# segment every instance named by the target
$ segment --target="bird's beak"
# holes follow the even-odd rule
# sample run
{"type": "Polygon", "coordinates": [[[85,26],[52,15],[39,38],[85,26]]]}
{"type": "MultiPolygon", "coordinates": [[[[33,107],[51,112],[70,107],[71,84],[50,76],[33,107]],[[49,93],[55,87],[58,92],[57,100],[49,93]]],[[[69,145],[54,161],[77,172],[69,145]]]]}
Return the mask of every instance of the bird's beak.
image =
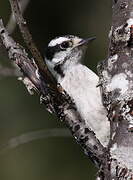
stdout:
{"type": "Polygon", "coordinates": [[[88,43],[89,43],[97,38],[95,37],[89,37],[91,38],[84,39],[80,41],[79,42],[77,45],[77,47],[81,46],[88,45],[88,43]]]}

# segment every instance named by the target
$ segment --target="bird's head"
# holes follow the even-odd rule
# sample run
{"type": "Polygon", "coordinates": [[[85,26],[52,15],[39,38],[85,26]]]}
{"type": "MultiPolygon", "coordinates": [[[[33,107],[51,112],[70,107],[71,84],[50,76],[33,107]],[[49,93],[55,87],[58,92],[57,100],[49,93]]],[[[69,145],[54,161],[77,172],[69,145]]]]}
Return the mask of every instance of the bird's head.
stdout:
{"type": "Polygon", "coordinates": [[[86,48],[89,42],[90,42],[96,38],[94,37],[92,37],[87,39],[83,39],[76,36],[71,35],[68,35],[64,36],[58,37],[50,41],[47,48],[45,52],[45,58],[46,64],[47,64],[49,69],[55,77],[59,75],[62,76],[64,76],[64,72],[70,68],[78,63],[80,63],[82,58],[85,53],[86,48]]]}

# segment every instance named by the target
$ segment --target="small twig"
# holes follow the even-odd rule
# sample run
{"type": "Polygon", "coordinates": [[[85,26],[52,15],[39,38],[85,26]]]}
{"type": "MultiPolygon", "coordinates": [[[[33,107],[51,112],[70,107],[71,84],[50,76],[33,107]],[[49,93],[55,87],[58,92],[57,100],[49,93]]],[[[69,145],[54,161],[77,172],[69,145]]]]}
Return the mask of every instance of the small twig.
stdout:
{"type": "Polygon", "coordinates": [[[19,6],[18,1],[19,0],[9,0],[11,5],[12,11],[13,12],[17,23],[19,27],[22,34],[24,40],[34,59],[38,67],[39,71],[42,76],[45,76],[45,81],[47,81],[47,83],[52,82],[51,84],[55,89],[57,86],[57,85],[56,81],[51,74],[48,69],[45,63],[43,58],[42,57],[33,40],[28,28],[26,24],[27,24],[26,20],[23,18],[22,13],[19,6]]]}
{"type": "MultiPolygon", "coordinates": [[[[6,27],[10,35],[11,34],[12,34],[16,26],[16,20],[13,14],[14,13],[11,13],[7,26],[8,27],[6,27]]],[[[30,1],[31,0],[20,0],[19,3],[21,10],[22,14],[24,14],[24,12],[26,9],[30,1]]]]}
{"type": "Polygon", "coordinates": [[[10,2],[13,14],[14,14],[16,21],[19,26],[21,32],[25,42],[27,46],[30,50],[32,52],[32,56],[35,57],[35,60],[39,68],[42,68],[44,66],[43,59],[34,42],[33,41],[32,37],[26,25],[26,22],[22,15],[18,2],[18,0],[10,0],[10,2]]]}
{"type": "Polygon", "coordinates": [[[19,76],[20,74],[19,72],[19,75],[15,68],[11,68],[5,67],[1,65],[0,66],[0,78],[3,77],[10,77],[19,76]]]}
{"type": "Polygon", "coordinates": [[[7,150],[16,148],[17,147],[24,144],[40,139],[52,138],[55,137],[63,137],[67,138],[72,137],[68,130],[64,128],[65,129],[54,128],[56,129],[46,129],[25,133],[19,136],[11,138],[8,142],[2,145],[0,145],[0,154],[2,154],[6,152],[7,150]]]}

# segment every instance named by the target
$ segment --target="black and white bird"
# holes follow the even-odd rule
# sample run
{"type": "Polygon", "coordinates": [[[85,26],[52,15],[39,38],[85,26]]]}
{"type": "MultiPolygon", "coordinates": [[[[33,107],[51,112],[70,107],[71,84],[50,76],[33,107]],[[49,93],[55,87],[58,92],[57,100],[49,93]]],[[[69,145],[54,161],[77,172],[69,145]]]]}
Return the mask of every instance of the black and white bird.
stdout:
{"type": "Polygon", "coordinates": [[[48,67],[51,72],[58,82],[70,96],[74,101],[77,108],[81,116],[85,121],[88,126],[95,132],[96,136],[105,147],[108,143],[109,139],[110,129],[109,123],[107,119],[107,113],[104,107],[103,107],[100,93],[100,89],[96,87],[98,84],[99,78],[94,72],[84,65],[82,63],[83,58],[85,54],[88,43],[96,38],[83,39],[76,36],[70,35],[65,35],[67,36],[58,37],[50,41],[47,48],[45,55],[45,60],[48,67]]]}

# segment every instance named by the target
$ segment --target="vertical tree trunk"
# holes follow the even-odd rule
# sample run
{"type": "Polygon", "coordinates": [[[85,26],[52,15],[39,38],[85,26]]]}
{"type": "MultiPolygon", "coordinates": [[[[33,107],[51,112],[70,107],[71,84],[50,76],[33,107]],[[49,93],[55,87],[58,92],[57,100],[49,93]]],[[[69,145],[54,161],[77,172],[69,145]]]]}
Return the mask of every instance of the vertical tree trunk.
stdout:
{"type": "Polygon", "coordinates": [[[98,69],[100,77],[101,86],[104,104],[108,111],[108,116],[111,123],[111,138],[109,146],[109,156],[107,153],[106,159],[106,163],[102,165],[103,169],[103,173],[100,179],[113,180],[111,179],[118,180],[133,180],[133,119],[133,0],[113,0],[113,4],[112,7],[113,11],[112,20],[112,26],[109,34],[110,40],[108,56],[107,60],[106,60],[99,64],[98,69]]]}

